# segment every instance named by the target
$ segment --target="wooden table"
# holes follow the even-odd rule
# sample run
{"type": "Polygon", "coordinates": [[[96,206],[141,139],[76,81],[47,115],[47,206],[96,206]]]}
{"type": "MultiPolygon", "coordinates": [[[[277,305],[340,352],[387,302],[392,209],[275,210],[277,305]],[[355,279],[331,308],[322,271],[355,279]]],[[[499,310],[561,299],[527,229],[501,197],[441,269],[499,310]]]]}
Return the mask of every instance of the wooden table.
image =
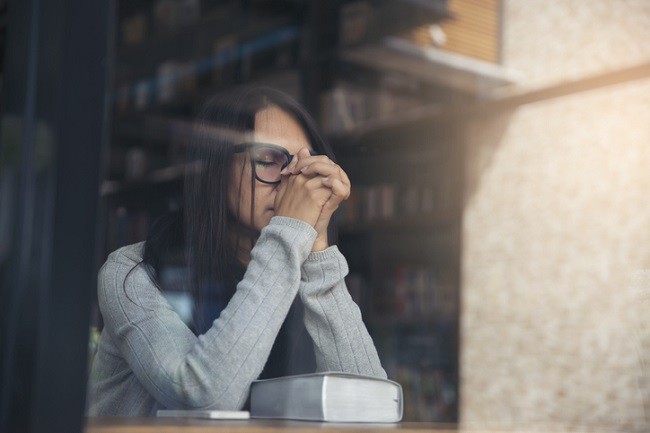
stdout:
{"type": "Polygon", "coordinates": [[[230,420],[221,420],[166,418],[94,418],[86,418],[85,433],[190,433],[277,433],[281,432],[298,433],[358,433],[381,432],[387,431],[409,433],[423,433],[427,432],[442,433],[523,433],[527,432],[542,433],[615,433],[628,432],[632,433],[647,432],[648,424],[623,427],[619,425],[602,426],[590,428],[570,428],[559,426],[528,426],[516,429],[492,428],[486,426],[480,427],[476,426],[460,428],[453,424],[448,424],[425,422],[406,422],[390,424],[338,423],[329,423],[275,420],[258,420],[254,419],[238,421],[230,420]]]}
{"type": "Polygon", "coordinates": [[[275,420],[244,420],[240,421],[222,420],[155,418],[88,418],[85,433],[107,433],[111,432],[122,433],[200,433],[216,432],[224,433],[228,432],[243,433],[276,433],[280,432],[301,433],[340,433],[344,432],[357,433],[365,433],[390,430],[395,432],[414,433],[432,432],[441,433],[459,433],[453,425],[445,424],[408,422],[389,424],[333,423],[275,420]]]}

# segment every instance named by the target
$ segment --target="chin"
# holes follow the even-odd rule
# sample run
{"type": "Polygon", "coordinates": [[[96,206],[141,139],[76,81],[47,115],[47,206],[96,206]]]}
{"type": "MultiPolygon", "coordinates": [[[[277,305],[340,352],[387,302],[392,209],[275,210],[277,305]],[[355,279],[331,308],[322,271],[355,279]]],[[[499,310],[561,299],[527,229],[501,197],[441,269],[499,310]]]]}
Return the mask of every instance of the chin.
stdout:
{"type": "Polygon", "coordinates": [[[273,212],[266,212],[264,216],[259,220],[260,222],[260,226],[259,224],[258,230],[260,230],[264,227],[265,227],[269,224],[271,219],[273,216],[273,212]]]}

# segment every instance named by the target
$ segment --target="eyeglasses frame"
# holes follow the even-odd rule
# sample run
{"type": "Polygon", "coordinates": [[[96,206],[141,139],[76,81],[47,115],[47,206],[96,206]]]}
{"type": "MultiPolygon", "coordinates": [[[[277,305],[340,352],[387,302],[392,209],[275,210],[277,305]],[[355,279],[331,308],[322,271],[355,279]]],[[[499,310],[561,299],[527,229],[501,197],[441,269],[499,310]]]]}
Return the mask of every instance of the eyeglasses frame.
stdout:
{"type": "MultiPolygon", "coordinates": [[[[232,147],[233,153],[238,153],[245,152],[254,147],[269,147],[282,153],[287,157],[287,162],[281,166],[281,170],[288,166],[293,159],[294,155],[289,153],[286,148],[273,143],[255,142],[243,142],[232,147]]],[[[255,164],[252,158],[250,158],[251,166],[256,179],[261,182],[266,184],[277,185],[281,183],[281,180],[271,182],[263,180],[258,176],[255,168],[255,164]]],[[[317,151],[310,151],[311,156],[321,155],[317,151]]]]}

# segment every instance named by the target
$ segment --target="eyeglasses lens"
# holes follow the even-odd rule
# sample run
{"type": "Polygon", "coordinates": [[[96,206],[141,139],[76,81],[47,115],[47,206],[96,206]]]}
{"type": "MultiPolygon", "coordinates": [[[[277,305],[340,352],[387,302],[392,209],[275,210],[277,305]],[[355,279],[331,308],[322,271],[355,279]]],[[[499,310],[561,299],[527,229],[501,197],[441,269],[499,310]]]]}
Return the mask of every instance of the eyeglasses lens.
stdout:
{"type": "Polygon", "coordinates": [[[252,157],[257,177],[263,181],[268,182],[278,182],[281,178],[281,171],[288,162],[287,156],[282,152],[272,148],[261,147],[253,150],[252,157]]]}

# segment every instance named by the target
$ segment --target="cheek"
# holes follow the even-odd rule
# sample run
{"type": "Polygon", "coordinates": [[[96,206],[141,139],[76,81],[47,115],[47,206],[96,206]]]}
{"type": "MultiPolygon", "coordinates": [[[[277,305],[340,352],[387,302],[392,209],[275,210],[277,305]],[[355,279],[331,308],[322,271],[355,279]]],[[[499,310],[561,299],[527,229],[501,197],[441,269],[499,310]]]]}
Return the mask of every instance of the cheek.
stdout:
{"type": "Polygon", "coordinates": [[[281,187],[281,184],[277,185],[271,184],[265,184],[258,182],[256,184],[256,199],[259,197],[261,201],[267,204],[267,207],[273,207],[275,199],[281,187]]]}

